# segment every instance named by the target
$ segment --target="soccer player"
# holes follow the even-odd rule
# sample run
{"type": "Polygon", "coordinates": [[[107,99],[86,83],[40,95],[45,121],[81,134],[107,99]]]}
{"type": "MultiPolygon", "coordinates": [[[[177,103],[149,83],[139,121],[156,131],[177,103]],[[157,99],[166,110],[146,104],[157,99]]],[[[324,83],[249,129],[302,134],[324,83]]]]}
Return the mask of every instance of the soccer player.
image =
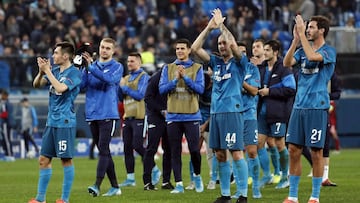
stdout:
{"type": "Polygon", "coordinates": [[[161,139],[162,146],[163,152],[163,160],[162,164],[163,168],[163,182],[161,188],[164,189],[174,189],[174,188],[170,181],[171,171],[171,153],[169,144],[165,118],[166,114],[166,108],[167,99],[166,95],[160,94],[159,89],[159,82],[161,74],[161,69],[153,74],[150,78],[146,89],[145,96],[145,102],[147,119],[148,127],[148,142],[145,153],[144,158],[144,169],[143,174],[144,190],[156,190],[155,184],[159,181],[159,178],[161,174],[157,168],[154,161],[154,156],[156,153],[161,139]]]}
{"type": "Polygon", "coordinates": [[[15,161],[15,158],[13,154],[11,135],[11,127],[14,123],[15,122],[13,112],[13,107],[8,98],[9,94],[7,90],[3,89],[1,91],[0,107],[1,105],[0,116],[0,133],[1,142],[3,149],[5,153],[4,161],[8,161],[11,162],[15,161]]]}
{"type": "MultiPolygon", "coordinates": [[[[127,178],[120,185],[120,187],[129,186],[136,186],[135,176],[134,172],[135,166],[134,150],[140,155],[142,160],[143,160],[145,149],[143,145],[144,141],[143,133],[144,129],[145,107],[144,96],[145,98],[145,92],[148,84],[149,76],[141,67],[141,55],[135,52],[129,54],[127,58],[127,66],[130,74],[121,79],[120,85],[122,92],[124,96],[124,102],[125,115],[123,127],[124,154],[125,158],[125,165],[127,173],[127,178]]],[[[157,173],[160,173],[159,169],[156,167],[157,173]]]]}
{"type": "MultiPolygon", "coordinates": [[[[280,181],[280,172],[279,153],[276,147],[275,141],[274,137],[267,136],[265,133],[260,130],[258,136],[259,141],[258,144],[258,155],[261,167],[263,171],[263,176],[260,182],[261,186],[266,184],[277,183],[280,181]],[[268,146],[271,159],[274,169],[274,175],[271,174],[270,167],[270,162],[267,149],[264,146],[265,140],[268,146]]],[[[259,66],[264,63],[265,59],[265,54],[264,45],[265,43],[263,39],[256,39],[252,45],[252,51],[253,57],[249,58],[252,64],[259,66]]],[[[257,111],[260,110],[259,107],[258,107],[257,111]]]]}
{"type": "MultiPolygon", "coordinates": [[[[216,188],[217,174],[218,174],[217,169],[218,162],[216,159],[215,153],[213,151],[209,146],[209,130],[210,116],[211,96],[212,88],[211,73],[212,75],[210,68],[208,71],[204,71],[204,75],[205,87],[203,94],[199,95],[199,107],[201,114],[202,119],[200,123],[200,135],[199,148],[201,149],[204,142],[206,142],[206,146],[207,162],[209,168],[210,174],[210,180],[207,186],[207,189],[212,190],[216,188]]],[[[189,185],[184,189],[191,190],[195,189],[194,177],[193,176],[194,172],[193,165],[190,159],[190,173],[191,181],[189,185]]]]}
{"type": "Polygon", "coordinates": [[[318,203],[319,201],[324,165],[323,154],[323,149],[326,135],[328,114],[328,110],[330,106],[330,100],[327,88],[328,83],[335,69],[336,57],[336,50],[324,42],[329,30],[329,20],[323,16],[312,16],[309,22],[307,28],[301,15],[296,15],[295,20],[295,25],[293,31],[293,40],[283,62],[285,67],[291,67],[296,64],[300,64],[301,68],[298,77],[298,87],[292,112],[290,117],[286,141],[289,145],[290,172],[289,179],[290,183],[289,196],[282,202],[287,203],[298,203],[298,190],[301,173],[301,155],[303,147],[310,147],[313,164],[312,192],[308,203],[318,203]],[[300,43],[302,47],[297,50],[296,49],[300,43]]]}
{"type": "Polygon", "coordinates": [[[29,203],[45,203],[47,189],[52,173],[52,167],[51,162],[53,157],[57,157],[61,159],[64,174],[61,198],[55,201],[58,203],[68,203],[72,185],[74,178],[74,168],[72,159],[74,155],[74,151],[76,131],[76,114],[74,110],[74,102],[80,90],[81,74],[77,68],[73,66],[71,62],[74,55],[74,46],[68,42],[61,42],[56,44],[52,57],[55,66],[51,67],[50,60],[38,56],[37,60],[39,71],[33,82],[34,88],[38,88],[49,85],[49,105],[46,126],[43,133],[41,149],[39,160],[40,170],[36,197],[30,200],[29,203]]]}
{"type": "Polygon", "coordinates": [[[211,99],[212,89],[211,70],[209,69],[208,71],[204,72],[204,76],[205,86],[204,93],[200,95],[199,100],[199,106],[202,117],[202,119],[200,127],[200,149],[204,141],[205,143],[206,141],[206,147],[207,161],[210,173],[210,180],[207,186],[207,189],[211,190],[216,188],[216,182],[218,174],[217,167],[218,169],[218,162],[215,155],[214,150],[210,148],[209,143],[209,137],[210,115],[211,99]]]}
{"type": "Polygon", "coordinates": [[[102,196],[109,196],[120,195],[121,191],[118,185],[114,162],[112,158],[109,145],[112,138],[117,120],[119,120],[119,114],[117,110],[117,103],[118,99],[117,95],[118,85],[123,73],[123,66],[115,60],[114,61],[113,56],[116,44],[112,38],[103,38],[100,43],[99,50],[99,59],[93,62],[93,60],[88,52],[84,52],[82,55],[87,62],[88,66],[82,70],[82,78],[81,89],[85,89],[86,93],[85,110],[85,119],[89,124],[93,139],[99,151],[95,183],[88,187],[88,192],[95,197],[100,195],[100,187],[106,174],[112,187],[102,196]]]}
{"type": "MultiPolygon", "coordinates": [[[[265,56],[265,60],[259,67],[261,78],[261,89],[259,89],[258,117],[259,137],[259,157],[267,156],[263,150],[267,136],[275,138],[276,149],[279,153],[280,168],[282,172],[281,179],[275,188],[280,189],[288,187],[288,151],[285,145],[285,138],[288,119],[292,108],[293,100],[296,90],[296,84],[294,76],[290,69],[283,67],[282,59],[278,57],[280,53],[280,48],[281,46],[279,42],[275,40],[270,40],[264,43],[265,56]]],[[[266,185],[268,176],[264,175],[260,186],[266,185]]],[[[264,168],[270,168],[270,166],[265,166],[264,168]]],[[[267,172],[264,169],[264,174],[267,172]]]]}
{"type": "MultiPolygon", "coordinates": [[[[322,181],[322,186],[337,186],[337,184],[333,182],[329,179],[330,159],[330,148],[329,150],[330,140],[331,134],[332,126],[336,125],[336,117],[331,118],[331,111],[334,111],[333,106],[334,104],[335,106],[335,101],[333,100],[337,100],[339,99],[341,94],[340,81],[335,72],[334,72],[329,83],[330,83],[328,87],[330,86],[330,93],[329,91],[330,101],[329,116],[325,142],[323,151],[324,163],[324,169],[322,181]]],[[[306,158],[311,166],[312,168],[312,164],[310,150],[306,147],[307,148],[303,148],[303,154],[306,158]]],[[[311,171],[308,177],[312,177],[312,169],[311,167],[311,171]]]]}
{"type": "Polygon", "coordinates": [[[161,94],[166,94],[168,98],[167,103],[167,112],[166,116],[167,128],[169,136],[169,141],[171,152],[172,167],[176,184],[174,190],[171,191],[172,194],[183,193],[184,189],[182,179],[182,164],[181,160],[182,144],[182,138],[184,134],[187,141],[192,163],[194,168],[194,180],[196,192],[203,192],[204,188],[201,176],[200,177],[201,167],[201,157],[199,145],[200,128],[201,114],[199,108],[199,94],[204,93],[204,75],[202,65],[194,62],[189,57],[191,50],[191,43],[186,39],[179,39],[175,42],[176,60],[172,63],[165,65],[162,71],[159,86],[159,90],[161,94]]]}
{"type": "MultiPolygon", "coordinates": [[[[213,87],[211,104],[210,127],[210,136],[209,140],[210,148],[214,148],[219,164],[219,172],[221,196],[214,203],[231,202],[230,183],[230,164],[227,160],[227,150],[230,150],[233,158],[233,171],[237,170],[236,174],[238,174],[241,181],[247,183],[248,173],[248,167],[243,155],[244,145],[244,140],[243,136],[244,130],[244,121],[242,113],[244,107],[241,93],[243,85],[245,70],[248,60],[246,56],[239,49],[233,36],[223,23],[225,18],[224,18],[219,8],[212,11],[213,16],[204,30],[200,34],[194,42],[192,46],[193,51],[203,62],[208,62],[213,72],[213,87]],[[220,27],[221,34],[218,38],[218,50],[221,56],[209,55],[202,47],[207,37],[211,31],[220,27]]],[[[247,186],[242,190],[237,202],[240,203],[247,202],[247,186]]]]}
{"type": "Polygon", "coordinates": [[[28,98],[24,97],[20,102],[21,106],[21,132],[24,139],[25,144],[26,156],[28,158],[32,158],[29,152],[29,142],[31,142],[35,149],[37,155],[39,152],[38,146],[37,146],[33,137],[33,133],[37,133],[38,131],[38,123],[37,114],[35,108],[31,105],[30,104],[28,98]]]}
{"type": "MultiPolygon", "coordinates": [[[[242,94],[244,105],[244,110],[243,114],[244,118],[244,143],[248,157],[248,165],[249,177],[252,177],[253,182],[252,185],[253,198],[257,199],[262,197],[260,190],[259,180],[260,172],[260,164],[257,152],[258,137],[257,116],[258,90],[260,87],[260,76],[259,69],[255,65],[250,62],[248,62],[245,69],[245,76],[243,84],[242,94]]],[[[239,198],[241,190],[241,187],[247,187],[247,182],[242,182],[238,179],[239,175],[235,173],[238,171],[234,169],[234,175],[236,183],[237,188],[237,192],[231,198],[239,198]]],[[[246,54],[246,44],[240,43],[242,42],[237,42],[237,44],[242,53],[246,54]]]]}

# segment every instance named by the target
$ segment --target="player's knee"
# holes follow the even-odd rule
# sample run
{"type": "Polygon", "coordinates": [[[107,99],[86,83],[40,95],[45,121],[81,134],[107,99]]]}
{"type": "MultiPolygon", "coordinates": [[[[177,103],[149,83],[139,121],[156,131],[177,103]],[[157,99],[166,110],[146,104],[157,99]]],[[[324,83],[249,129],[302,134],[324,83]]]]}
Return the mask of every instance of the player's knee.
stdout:
{"type": "Polygon", "coordinates": [[[249,158],[255,158],[257,155],[257,150],[255,149],[256,150],[252,149],[247,151],[249,158]]]}
{"type": "Polygon", "coordinates": [[[316,159],[314,160],[319,160],[323,158],[323,149],[317,148],[311,148],[311,155],[313,160],[316,159]]]}
{"type": "Polygon", "coordinates": [[[72,158],[61,158],[62,164],[64,167],[72,165],[72,158]]]}
{"type": "Polygon", "coordinates": [[[299,145],[289,144],[288,150],[289,152],[289,156],[293,158],[298,157],[300,157],[302,153],[302,147],[298,146],[299,145]]]}
{"type": "Polygon", "coordinates": [[[227,160],[226,156],[226,152],[222,150],[217,150],[216,153],[216,157],[219,162],[225,162],[227,160]]]}
{"type": "Polygon", "coordinates": [[[39,167],[42,168],[48,168],[50,167],[51,159],[47,157],[43,156],[40,156],[39,159],[39,167]]]}

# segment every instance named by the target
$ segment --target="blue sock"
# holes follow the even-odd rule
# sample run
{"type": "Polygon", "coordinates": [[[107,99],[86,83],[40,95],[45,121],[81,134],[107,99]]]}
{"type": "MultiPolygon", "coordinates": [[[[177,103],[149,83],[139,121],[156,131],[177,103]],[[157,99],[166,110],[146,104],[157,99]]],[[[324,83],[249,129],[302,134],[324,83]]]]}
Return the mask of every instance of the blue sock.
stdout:
{"type": "Polygon", "coordinates": [[[246,153],[246,161],[248,164],[248,176],[251,177],[254,175],[252,174],[253,172],[249,162],[250,160],[250,159],[247,152],[246,153]]]}
{"type": "Polygon", "coordinates": [[[280,158],[280,166],[282,173],[282,178],[287,178],[289,165],[289,154],[287,148],[285,147],[283,151],[279,152],[280,158]]]}
{"type": "Polygon", "coordinates": [[[45,201],[46,197],[46,193],[48,184],[52,175],[52,168],[47,168],[45,169],[40,169],[39,175],[38,186],[38,190],[37,195],[35,199],[38,201],[42,202],[45,201]]]}
{"type": "Polygon", "coordinates": [[[218,177],[219,163],[215,155],[215,153],[212,158],[212,172],[211,179],[212,181],[216,181],[218,177]]]}
{"type": "Polygon", "coordinates": [[[248,164],[251,172],[252,176],[251,176],[253,180],[253,188],[258,188],[259,186],[260,167],[260,164],[258,156],[254,157],[256,158],[249,158],[248,164]]]}
{"type": "Polygon", "coordinates": [[[320,190],[322,181],[322,177],[312,177],[312,192],[311,197],[314,198],[318,198],[319,200],[320,194],[320,190]]]}
{"type": "Polygon", "coordinates": [[[247,164],[244,158],[239,160],[233,161],[233,171],[236,183],[237,189],[237,190],[243,197],[247,197],[248,185],[247,187],[248,169],[247,164]],[[236,173],[236,177],[235,175],[236,173]]]}
{"type": "Polygon", "coordinates": [[[280,156],[278,151],[276,147],[273,147],[269,148],[270,153],[272,161],[272,162],[274,169],[274,174],[276,175],[280,175],[280,162],[279,160],[280,156]]]}
{"type": "Polygon", "coordinates": [[[194,180],[194,169],[193,165],[191,161],[189,161],[189,165],[190,179],[192,183],[194,180]]]}
{"type": "Polygon", "coordinates": [[[72,166],[67,166],[63,168],[64,173],[63,186],[62,191],[62,195],[61,199],[65,201],[65,202],[69,202],[70,193],[74,178],[75,171],[74,166],[75,165],[70,165],[72,166]]]}
{"type": "Polygon", "coordinates": [[[268,176],[272,175],[270,173],[270,163],[267,151],[264,146],[264,148],[258,150],[258,155],[260,163],[260,165],[263,171],[264,176],[268,176]]]}
{"type": "Polygon", "coordinates": [[[152,168],[152,172],[154,172],[158,170],[159,170],[159,169],[155,163],[155,166],[152,168]]]}
{"type": "Polygon", "coordinates": [[[230,196],[230,164],[227,160],[226,162],[219,162],[219,169],[220,185],[221,195],[224,196],[230,196]]]}
{"type": "Polygon", "coordinates": [[[300,180],[300,176],[298,176],[290,175],[289,178],[290,185],[289,190],[289,197],[298,198],[298,188],[300,180]]]}
{"type": "Polygon", "coordinates": [[[135,174],[133,173],[128,173],[127,175],[127,179],[130,180],[135,180],[135,174]]]}

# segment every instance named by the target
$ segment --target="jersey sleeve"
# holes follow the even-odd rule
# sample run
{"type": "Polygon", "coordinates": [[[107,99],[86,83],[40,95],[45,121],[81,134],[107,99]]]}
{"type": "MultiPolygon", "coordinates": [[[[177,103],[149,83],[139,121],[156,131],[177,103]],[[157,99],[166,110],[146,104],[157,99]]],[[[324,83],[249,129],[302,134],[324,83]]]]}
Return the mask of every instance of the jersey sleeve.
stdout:
{"type": "Polygon", "coordinates": [[[323,63],[326,64],[331,63],[335,63],[336,61],[336,52],[334,48],[329,46],[327,46],[323,49],[319,50],[319,54],[321,54],[323,58],[323,63]]]}
{"type": "Polygon", "coordinates": [[[79,85],[80,85],[81,81],[81,74],[79,70],[75,69],[73,69],[67,76],[63,83],[68,86],[68,90],[72,90],[73,89],[79,85]]]}

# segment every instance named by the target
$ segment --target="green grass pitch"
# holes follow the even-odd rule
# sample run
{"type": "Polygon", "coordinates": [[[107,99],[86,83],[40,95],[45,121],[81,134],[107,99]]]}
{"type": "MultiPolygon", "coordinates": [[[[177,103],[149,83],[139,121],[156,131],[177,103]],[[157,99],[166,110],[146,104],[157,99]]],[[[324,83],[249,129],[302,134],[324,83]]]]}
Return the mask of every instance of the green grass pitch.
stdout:
{"type": "MultiPolygon", "coordinates": [[[[138,156],[136,163],[136,187],[128,187],[122,188],[122,195],[113,197],[93,197],[88,194],[87,187],[93,184],[95,179],[95,174],[97,161],[86,158],[75,158],[75,178],[70,199],[70,203],[112,203],[116,202],[129,203],[188,203],[209,203],[214,201],[220,193],[218,184],[216,190],[207,190],[206,185],[209,180],[209,172],[207,168],[206,157],[203,155],[202,164],[202,175],[205,186],[204,193],[197,193],[194,191],[187,191],[183,194],[170,194],[169,190],[147,191],[143,191],[142,174],[143,167],[138,156]]],[[[349,202],[360,202],[360,195],[357,193],[360,189],[360,149],[343,149],[339,155],[331,155],[331,161],[330,174],[331,180],[337,183],[338,187],[323,187],[321,190],[321,202],[326,203],[349,202]]],[[[0,203],[24,203],[36,195],[38,175],[38,164],[36,159],[18,160],[14,162],[0,162],[0,203]]],[[[53,159],[53,174],[48,187],[47,196],[47,203],[53,203],[60,197],[63,173],[59,159],[53,159]]],[[[284,189],[278,190],[274,189],[275,185],[268,185],[262,191],[263,199],[252,199],[251,187],[249,187],[248,202],[261,203],[281,203],[288,193],[288,189],[284,189]]],[[[311,193],[311,178],[305,176],[311,171],[308,164],[303,158],[303,174],[301,178],[299,194],[299,202],[303,203],[307,201],[311,193]]],[[[115,157],[116,169],[119,183],[125,179],[126,175],[123,157],[115,157]]],[[[185,187],[189,182],[189,176],[188,167],[189,155],[183,155],[183,181],[185,187]]],[[[110,187],[109,181],[105,177],[101,189],[101,193],[105,193],[110,187]]],[[[231,191],[235,192],[235,185],[231,185],[231,191]]],[[[156,162],[161,166],[161,160],[156,162]]]]}

